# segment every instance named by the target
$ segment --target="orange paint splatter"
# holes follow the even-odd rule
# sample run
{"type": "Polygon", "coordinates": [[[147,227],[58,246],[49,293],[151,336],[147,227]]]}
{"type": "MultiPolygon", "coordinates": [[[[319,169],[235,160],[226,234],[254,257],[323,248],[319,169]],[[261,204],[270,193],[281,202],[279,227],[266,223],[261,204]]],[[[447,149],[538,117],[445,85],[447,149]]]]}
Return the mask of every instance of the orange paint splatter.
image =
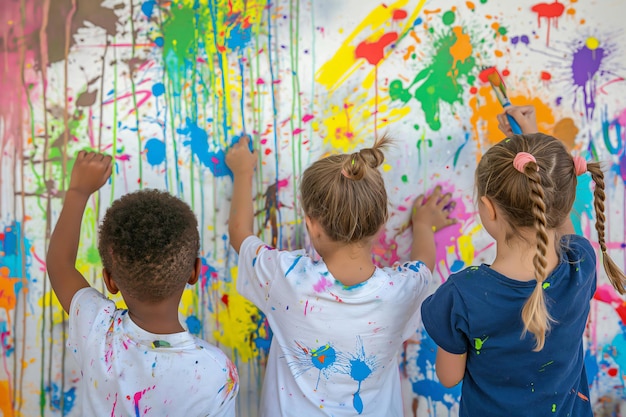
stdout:
{"type": "Polygon", "coordinates": [[[2,415],[6,417],[14,417],[15,415],[13,411],[12,398],[12,391],[8,380],[4,380],[0,382],[0,411],[2,411],[2,415]]]}
{"type": "MultiPolygon", "coordinates": [[[[477,154],[478,159],[482,153],[481,147],[488,147],[498,142],[504,138],[503,134],[498,128],[498,122],[496,116],[504,111],[496,98],[490,86],[483,86],[478,89],[478,93],[470,98],[469,103],[472,113],[470,120],[474,133],[474,137],[478,139],[477,154]]],[[[531,98],[523,96],[508,96],[514,104],[520,103],[532,105],[536,108],[537,120],[540,131],[550,132],[555,120],[552,110],[549,106],[537,98],[531,98]]]]}
{"type": "Polygon", "coordinates": [[[415,46],[411,45],[407,48],[407,51],[403,57],[403,58],[405,61],[409,59],[415,50],[415,46]]]}
{"type": "Polygon", "coordinates": [[[456,67],[457,62],[463,62],[471,56],[472,52],[472,46],[470,40],[470,36],[463,33],[463,29],[461,26],[457,26],[452,29],[457,39],[455,43],[450,48],[450,53],[454,60],[452,68],[456,67]]]}

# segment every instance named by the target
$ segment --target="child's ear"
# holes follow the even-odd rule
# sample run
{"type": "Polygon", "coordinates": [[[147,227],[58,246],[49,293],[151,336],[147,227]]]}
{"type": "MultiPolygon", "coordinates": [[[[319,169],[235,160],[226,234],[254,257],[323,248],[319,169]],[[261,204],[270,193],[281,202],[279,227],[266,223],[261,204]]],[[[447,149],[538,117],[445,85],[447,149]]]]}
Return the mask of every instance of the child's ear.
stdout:
{"type": "Polygon", "coordinates": [[[483,197],[480,197],[481,202],[483,203],[487,211],[488,217],[489,215],[488,219],[494,221],[497,217],[497,213],[496,208],[493,202],[486,196],[481,196],[483,197]]]}
{"type": "Polygon", "coordinates": [[[117,286],[110,273],[107,269],[103,268],[102,272],[103,274],[103,279],[105,283],[107,290],[112,294],[116,294],[119,292],[119,288],[117,286]]]}
{"type": "Polygon", "coordinates": [[[188,281],[188,284],[192,285],[196,284],[199,279],[201,272],[202,263],[200,258],[196,258],[194,266],[194,268],[188,281]]]}

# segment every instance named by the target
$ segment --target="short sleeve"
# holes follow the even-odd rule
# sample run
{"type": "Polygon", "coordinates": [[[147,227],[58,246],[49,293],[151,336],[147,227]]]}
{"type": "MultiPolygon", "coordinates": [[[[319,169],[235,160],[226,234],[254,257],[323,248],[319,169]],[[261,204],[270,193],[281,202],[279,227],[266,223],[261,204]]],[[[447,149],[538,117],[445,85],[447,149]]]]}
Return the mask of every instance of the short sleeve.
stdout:
{"type": "Polygon", "coordinates": [[[406,341],[415,335],[421,321],[421,312],[420,308],[427,296],[431,294],[430,286],[432,279],[432,274],[429,268],[425,264],[419,261],[405,263],[395,267],[396,271],[406,275],[401,279],[412,280],[410,287],[413,292],[410,305],[409,316],[402,334],[402,340],[406,341]]]}
{"type": "Polygon", "coordinates": [[[453,354],[462,354],[468,352],[468,338],[469,330],[465,304],[456,286],[449,279],[437,289],[434,294],[428,297],[423,303],[421,308],[422,314],[422,318],[425,328],[429,335],[437,345],[446,351],[453,354]]]}
{"type": "Polygon", "coordinates": [[[274,249],[252,234],[244,240],[240,248],[238,264],[237,291],[242,295],[255,304],[259,308],[263,310],[269,298],[269,294],[274,280],[281,275],[281,254],[288,253],[274,249]]]}
{"type": "Polygon", "coordinates": [[[80,361],[82,348],[88,339],[90,334],[97,329],[104,327],[103,334],[109,328],[116,309],[115,303],[105,297],[102,293],[91,287],[85,287],[76,292],[72,299],[69,314],[68,336],[67,345],[80,361]]]}

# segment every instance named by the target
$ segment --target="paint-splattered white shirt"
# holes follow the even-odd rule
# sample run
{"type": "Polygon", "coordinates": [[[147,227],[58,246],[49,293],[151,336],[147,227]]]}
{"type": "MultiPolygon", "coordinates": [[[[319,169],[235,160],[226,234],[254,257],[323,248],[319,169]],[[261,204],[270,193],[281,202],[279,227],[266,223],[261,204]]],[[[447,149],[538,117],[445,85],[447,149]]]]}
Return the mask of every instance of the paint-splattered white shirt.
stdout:
{"type": "Polygon", "coordinates": [[[421,262],[410,262],[390,268],[378,268],[368,280],[358,285],[347,287],[336,281],[323,261],[314,261],[302,251],[291,252],[272,249],[255,236],[250,236],[243,243],[240,250],[237,289],[266,314],[273,334],[262,394],[261,417],[288,416],[350,416],[359,415],[377,417],[402,416],[403,412],[398,361],[402,343],[414,334],[419,324],[421,303],[428,294],[429,283],[432,278],[430,270],[421,262]]]}
{"type": "Polygon", "coordinates": [[[231,417],[235,415],[235,398],[238,392],[238,375],[235,366],[221,350],[187,332],[159,335],[147,332],[132,322],[126,310],[116,309],[115,304],[93,288],[83,288],[74,295],[70,306],[68,347],[78,361],[82,375],[82,384],[79,388],[78,401],[82,416],[131,417],[145,416],[164,417],[226,416],[231,417]]]}

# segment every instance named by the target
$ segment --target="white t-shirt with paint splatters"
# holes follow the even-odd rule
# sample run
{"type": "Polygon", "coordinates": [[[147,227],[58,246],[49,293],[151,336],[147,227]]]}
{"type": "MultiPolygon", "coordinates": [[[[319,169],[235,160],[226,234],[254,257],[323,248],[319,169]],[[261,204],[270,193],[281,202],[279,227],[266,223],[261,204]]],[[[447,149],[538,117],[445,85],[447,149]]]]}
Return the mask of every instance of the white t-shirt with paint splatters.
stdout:
{"type": "Polygon", "coordinates": [[[410,338],[419,326],[421,303],[429,293],[428,289],[432,276],[430,271],[422,262],[410,262],[390,268],[378,268],[368,280],[358,285],[347,287],[336,281],[323,261],[314,261],[302,251],[291,252],[275,250],[253,235],[242,243],[239,256],[237,290],[266,314],[273,334],[264,382],[260,417],[291,416],[353,416],[357,414],[374,417],[403,415],[398,357],[404,341],[410,338]]]}
{"type": "Polygon", "coordinates": [[[89,287],[79,290],[74,296],[70,305],[68,347],[78,362],[82,375],[82,384],[79,389],[81,416],[125,417],[138,415],[150,417],[207,416],[231,417],[235,415],[235,399],[238,392],[238,375],[235,366],[220,349],[186,332],[163,335],[152,334],[142,329],[132,322],[126,310],[116,309],[114,302],[106,298],[95,289],[89,287]]]}

